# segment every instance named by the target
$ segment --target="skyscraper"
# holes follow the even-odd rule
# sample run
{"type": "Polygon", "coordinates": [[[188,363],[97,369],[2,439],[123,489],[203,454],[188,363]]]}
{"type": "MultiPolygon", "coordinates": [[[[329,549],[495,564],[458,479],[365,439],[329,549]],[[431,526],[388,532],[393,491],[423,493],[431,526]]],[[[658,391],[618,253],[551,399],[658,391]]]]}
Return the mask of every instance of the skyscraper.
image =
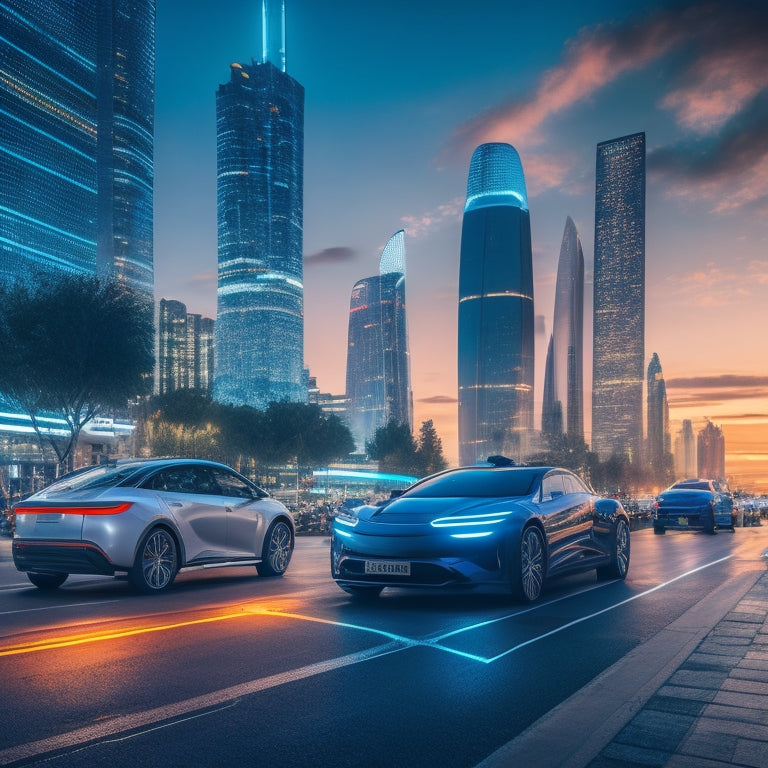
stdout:
{"type": "Polygon", "coordinates": [[[0,36],[0,111],[0,189],[3,195],[0,210],[0,280],[5,282],[58,273],[115,275],[150,299],[153,291],[152,241],[155,0],[85,0],[75,3],[65,0],[0,0],[0,17],[3,32],[0,36]]]}
{"type": "Polygon", "coordinates": [[[262,8],[262,56],[259,62],[231,65],[229,82],[220,86],[216,96],[217,124],[218,298],[215,338],[214,397],[221,402],[265,408],[272,401],[306,402],[307,392],[303,361],[303,150],[304,88],[285,72],[285,42],[284,3],[279,3],[279,13],[264,1],[262,8]]]}
{"type": "Polygon", "coordinates": [[[197,314],[187,312],[186,305],[179,301],[162,299],[158,304],[157,329],[157,360],[155,376],[155,393],[162,394],[188,388],[210,390],[212,383],[213,359],[213,343],[214,321],[197,314]]]}
{"type": "Polygon", "coordinates": [[[547,370],[551,376],[550,391],[547,395],[547,383],[545,377],[545,396],[542,417],[542,431],[566,432],[573,437],[583,437],[583,319],[584,261],[580,239],[573,221],[569,215],[566,221],[558,264],[554,311],[554,327],[547,359],[547,370]]]}
{"type": "Polygon", "coordinates": [[[490,143],[477,146],[471,159],[462,229],[459,284],[458,339],[459,460],[464,465],[483,460],[490,454],[503,453],[516,459],[526,455],[533,425],[534,327],[532,257],[529,213],[525,181],[519,154],[510,144],[490,143]]]}
{"type": "Polygon", "coordinates": [[[653,353],[647,372],[647,462],[656,477],[662,477],[666,466],[666,457],[670,452],[669,413],[665,383],[660,362],[657,353],[653,353]]]}
{"type": "Polygon", "coordinates": [[[698,477],[709,479],[725,479],[725,441],[722,429],[707,421],[706,425],[697,435],[697,453],[698,477]]]}
{"type": "Polygon", "coordinates": [[[696,450],[696,439],[694,435],[691,420],[686,419],[682,421],[681,430],[679,431],[675,440],[675,466],[676,476],[683,479],[692,478],[697,475],[696,450]]]}
{"type": "Polygon", "coordinates": [[[638,133],[597,144],[596,174],[593,344],[592,448],[603,460],[613,454],[624,455],[635,461],[639,460],[642,442],[643,408],[645,273],[645,133],[638,133]]]}
{"type": "Polygon", "coordinates": [[[358,449],[361,453],[378,428],[393,420],[412,429],[412,397],[406,316],[405,287],[405,232],[399,229],[390,239],[381,254],[379,275],[360,280],[353,287],[350,301],[346,385],[348,422],[358,449]]]}

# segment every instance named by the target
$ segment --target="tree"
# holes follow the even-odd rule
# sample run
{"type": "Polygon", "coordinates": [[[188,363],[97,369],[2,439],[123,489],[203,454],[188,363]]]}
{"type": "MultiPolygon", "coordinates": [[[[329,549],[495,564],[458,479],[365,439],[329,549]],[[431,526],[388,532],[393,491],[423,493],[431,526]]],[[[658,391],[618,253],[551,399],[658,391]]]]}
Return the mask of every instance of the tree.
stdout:
{"type": "Polygon", "coordinates": [[[132,291],[115,280],[101,280],[97,277],[67,275],[42,279],[33,285],[22,283],[0,289],[0,348],[4,357],[0,366],[0,391],[11,405],[30,417],[42,450],[46,443],[53,449],[62,468],[69,463],[82,427],[103,409],[124,407],[130,399],[146,391],[154,363],[154,328],[151,308],[132,291]],[[65,419],[67,436],[59,437],[39,424],[43,414],[57,415],[65,419]]]}
{"type": "Polygon", "coordinates": [[[432,474],[446,469],[448,465],[444,457],[442,447],[442,442],[437,434],[432,419],[423,422],[420,430],[416,455],[420,476],[432,474]]]}
{"type": "Polygon", "coordinates": [[[366,445],[366,451],[371,459],[378,462],[379,470],[383,472],[388,472],[415,475],[419,474],[419,463],[417,455],[417,446],[407,424],[401,424],[394,420],[390,420],[387,424],[377,429],[372,438],[366,445]]]}

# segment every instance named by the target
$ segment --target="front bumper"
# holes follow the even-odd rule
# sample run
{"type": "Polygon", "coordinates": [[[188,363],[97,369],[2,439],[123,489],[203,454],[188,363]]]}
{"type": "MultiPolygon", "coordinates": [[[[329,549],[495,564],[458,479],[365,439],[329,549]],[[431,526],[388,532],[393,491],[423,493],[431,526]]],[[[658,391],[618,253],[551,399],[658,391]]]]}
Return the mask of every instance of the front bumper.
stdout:
{"type": "Polygon", "coordinates": [[[331,576],[342,585],[436,588],[434,587],[471,588],[479,586],[507,586],[503,564],[505,560],[503,538],[495,536],[481,543],[467,541],[460,547],[453,543],[442,548],[435,539],[427,545],[423,540],[418,548],[406,541],[355,535],[345,537],[334,532],[331,543],[331,576]],[[408,563],[409,573],[405,575],[397,572],[385,573],[366,573],[366,561],[382,564],[408,563]]]}
{"type": "Polygon", "coordinates": [[[14,539],[12,543],[12,552],[14,563],[17,569],[24,572],[81,574],[102,575],[113,575],[117,569],[109,560],[105,553],[95,544],[87,541],[14,539]]]}

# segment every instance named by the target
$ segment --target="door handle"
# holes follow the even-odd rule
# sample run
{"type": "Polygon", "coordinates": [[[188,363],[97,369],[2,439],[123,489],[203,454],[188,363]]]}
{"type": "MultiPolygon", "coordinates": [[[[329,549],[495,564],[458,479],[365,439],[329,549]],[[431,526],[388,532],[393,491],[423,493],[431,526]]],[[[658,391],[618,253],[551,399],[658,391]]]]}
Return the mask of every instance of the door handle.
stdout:
{"type": "Polygon", "coordinates": [[[180,508],[184,506],[181,502],[174,501],[168,502],[169,507],[178,507],[180,508]]]}

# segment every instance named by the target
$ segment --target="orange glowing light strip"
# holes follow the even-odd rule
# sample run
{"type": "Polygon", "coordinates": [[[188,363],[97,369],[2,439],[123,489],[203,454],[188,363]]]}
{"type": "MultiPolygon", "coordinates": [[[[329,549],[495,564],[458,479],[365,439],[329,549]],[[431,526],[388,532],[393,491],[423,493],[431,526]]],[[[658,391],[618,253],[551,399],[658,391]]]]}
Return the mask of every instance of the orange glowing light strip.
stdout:
{"type": "Polygon", "coordinates": [[[118,514],[126,511],[132,506],[132,502],[123,502],[110,505],[86,506],[82,505],[74,506],[57,506],[53,505],[47,506],[17,506],[15,510],[15,514],[63,514],[86,515],[107,515],[118,514]]]}

